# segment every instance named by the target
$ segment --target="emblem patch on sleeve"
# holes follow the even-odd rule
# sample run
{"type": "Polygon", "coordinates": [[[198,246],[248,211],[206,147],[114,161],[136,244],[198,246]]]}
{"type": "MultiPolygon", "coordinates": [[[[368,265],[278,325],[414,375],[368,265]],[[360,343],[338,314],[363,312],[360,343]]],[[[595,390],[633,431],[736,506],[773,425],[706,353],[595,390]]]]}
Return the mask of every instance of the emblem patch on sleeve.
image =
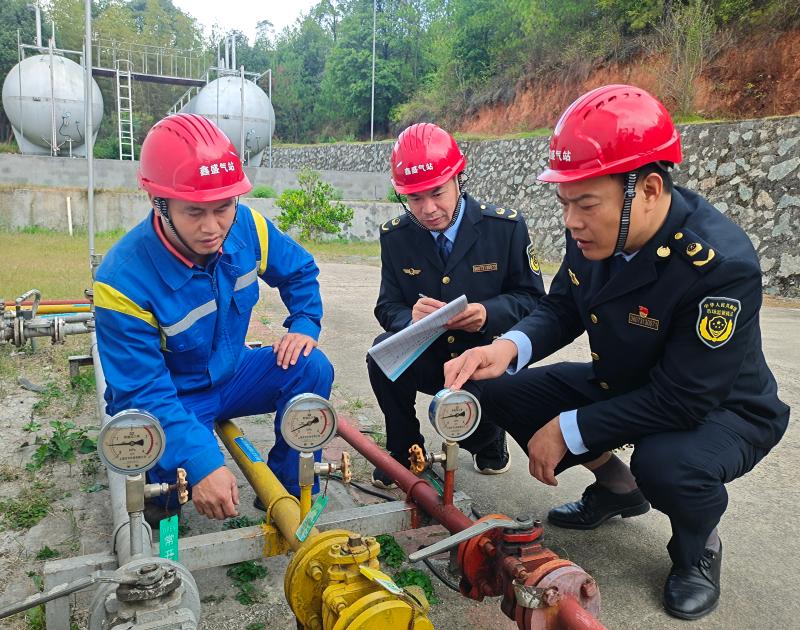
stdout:
{"type": "Polygon", "coordinates": [[[528,256],[530,268],[536,275],[540,275],[541,271],[540,268],[540,264],[533,247],[533,244],[529,244],[526,250],[528,256]]]}
{"type": "Polygon", "coordinates": [[[704,344],[713,349],[723,346],[732,338],[741,306],[741,301],[732,298],[707,296],[700,301],[698,305],[699,313],[696,328],[697,335],[704,344]]]}

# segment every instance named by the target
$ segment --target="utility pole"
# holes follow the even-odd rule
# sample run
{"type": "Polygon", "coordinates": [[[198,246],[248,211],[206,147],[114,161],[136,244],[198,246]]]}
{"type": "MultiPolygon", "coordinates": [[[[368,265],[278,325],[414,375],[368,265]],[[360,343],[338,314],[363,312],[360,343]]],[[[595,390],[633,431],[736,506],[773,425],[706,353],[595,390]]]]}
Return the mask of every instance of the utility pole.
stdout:
{"type": "Polygon", "coordinates": [[[372,65],[371,110],[370,141],[374,142],[374,122],[375,100],[375,66],[376,44],[376,6],[377,0],[373,0],[373,31],[372,54],[372,65]]]}

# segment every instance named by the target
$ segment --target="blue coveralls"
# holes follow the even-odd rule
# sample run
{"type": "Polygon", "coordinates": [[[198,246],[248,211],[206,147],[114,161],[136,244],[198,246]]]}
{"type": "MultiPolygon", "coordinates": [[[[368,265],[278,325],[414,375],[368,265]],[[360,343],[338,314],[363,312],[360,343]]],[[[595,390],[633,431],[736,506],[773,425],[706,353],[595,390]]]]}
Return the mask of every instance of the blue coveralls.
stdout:
{"type": "Polygon", "coordinates": [[[311,255],[257,212],[239,204],[237,216],[220,254],[205,267],[188,264],[168,249],[156,231],[160,227],[152,213],[113,247],[99,268],[94,286],[98,347],[107,385],[105,396],[109,415],[132,407],[148,411],[159,419],[167,437],[166,452],[148,475],[152,482],[174,482],[177,467],[183,467],[193,485],[224,464],[224,458],[212,429],[216,420],[277,411],[275,426],[276,438],[267,463],[289,492],[299,496],[298,474],[299,454],[287,446],[279,431],[284,405],[296,394],[310,392],[329,397],[333,378],[333,367],[318,348],[286,370],[277,365],[272,348],[246,349],[245,339],[252,310],[259,297],[258,277],[278,289],[289,314],[283,325],[291,332],[318,338],[322,313],[317,267],[311,255]]]}

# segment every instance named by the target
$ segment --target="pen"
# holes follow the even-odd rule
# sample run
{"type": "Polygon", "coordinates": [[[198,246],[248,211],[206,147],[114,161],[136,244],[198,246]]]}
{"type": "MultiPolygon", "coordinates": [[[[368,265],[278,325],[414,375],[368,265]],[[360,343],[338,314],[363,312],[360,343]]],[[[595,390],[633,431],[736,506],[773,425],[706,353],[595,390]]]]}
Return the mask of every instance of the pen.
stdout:
{"type": "Polygon", "coordinates": [[[421,293],[418,293],[418,296],[421,298],[426,298],[429,297],[421,293]]]}

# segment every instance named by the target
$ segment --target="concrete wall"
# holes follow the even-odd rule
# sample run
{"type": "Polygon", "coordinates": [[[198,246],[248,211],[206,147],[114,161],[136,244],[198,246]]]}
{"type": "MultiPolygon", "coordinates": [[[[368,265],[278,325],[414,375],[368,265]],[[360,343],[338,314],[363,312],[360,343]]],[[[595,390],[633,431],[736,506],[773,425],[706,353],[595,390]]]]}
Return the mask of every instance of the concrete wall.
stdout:
{"type": "MultiPolygon", "coordinates": [[[[85,188],[87,184],[87,168],[85,159],[55,158],[47,156],[0,154],[0,187],[64,188],[69,189],[85,188]]],[[[321,169],[321,178],[341,191],[344,198],[363,200],[386,200],[390,185],[389,175],[381,172],[353,172],[349,169],[332,170],[321,169]]],[[[99,190],[124,191],[135,191],[137,187],[136,172],[138,168],[138,162],[112,160],[95,160],[95,188],[99,190]]],[[[270,185],[279,194],[286,188],[297,187],[297,170],[289,167],[272,169],[249,167],[244,169],[253,185],[270,185]]]]}
{"type": "MultiPolygon", "coordinates": [[[[0,229],[16,230],[30,226],[36,226],[61,231],[68,230],[67,207],[67,197],[70,198],[73,225],[76,230],[87,228],[87,195],[85,190],[13,188],[0,189],[0,229]]],[[[97,191],[95,195],[95,212],[96,230],[101,232],[119,229],[129,230],[146,216],[151,206],[145,194],[141,192],[127,192],[97,191]]],[[[349,201],[345,203],[354,210],[353,224],[342,232],[346,238],[356,240],[378,240],[380,224],[402,213],[402,208],[396,203],[372,201],[349,201]]],[[[281,210],[274,205],[274,199],[246,198],[243,203],[261,212],[273,220],[281,210]]]]}
{"type": "MultiPolygon", "coordinates": [[[[747,232],[760,255],[765,289],[769,293],[800,298],[800,116],[738,122],[681,126],[685,159],[675,174],[676,183],[699,191],[747,232]]],[[[468,160],[469,187],[476,197],[520,210],[526,216],[534,243],[543,259],[559,260],[562,255],[564,240],[559,208],[549,187],[535,181],[536,175],[547,165],[548,137],[461,143],[468,160]]],[[[371,145],[345,144],[273,149],[273,164],[293,168],[353,168],[363,171],[386,171],[391,149],[390,142],[371,145]]]]}

